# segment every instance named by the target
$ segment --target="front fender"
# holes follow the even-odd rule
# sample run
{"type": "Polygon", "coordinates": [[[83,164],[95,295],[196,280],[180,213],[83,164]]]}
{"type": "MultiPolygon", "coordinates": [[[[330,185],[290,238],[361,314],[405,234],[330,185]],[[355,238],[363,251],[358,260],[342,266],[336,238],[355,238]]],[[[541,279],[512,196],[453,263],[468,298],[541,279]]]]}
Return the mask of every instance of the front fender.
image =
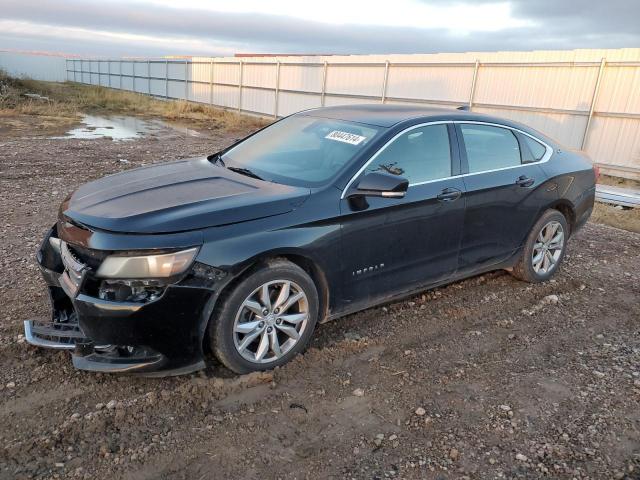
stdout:
{"type": "Polygon", "coordinates": [[[282,228],[273,230],[256,230],[252,229],[243,234],[241,225],[235,227],[233,232],[227,231],[223,238],[216,232],[209,235],[205,231],[205,240],[196,260],[225,271],[236,277],[242,273],[259,259],[269,256],[298,255],[306,258],[316,264],[324,271],[335,269],[336,265],[335,254],[337,250],[340,237],[340,224],[324,223],[282,228]]]}

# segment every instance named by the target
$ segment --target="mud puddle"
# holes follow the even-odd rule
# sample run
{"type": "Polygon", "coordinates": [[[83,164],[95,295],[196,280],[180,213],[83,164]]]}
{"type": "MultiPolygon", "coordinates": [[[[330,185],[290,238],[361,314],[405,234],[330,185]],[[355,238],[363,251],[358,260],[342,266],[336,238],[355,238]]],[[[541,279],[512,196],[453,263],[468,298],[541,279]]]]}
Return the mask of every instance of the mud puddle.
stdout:
{"type": "Polygon", "coordinates": [[[167,122],[156,119],[152,119],[130,116],[113,116],[83,115],[80,126],[76,126],[67,131],[64,135],[51,137],[55,139],[99,139],[104,138],[116,141],[123,141],[134,140],[146,136],[151,136],[158,135],[164,131],[169,130],[188,136],[195,137],[201,136],[201,134],[195,130],[186,127],[178,123],[167,122]]]}

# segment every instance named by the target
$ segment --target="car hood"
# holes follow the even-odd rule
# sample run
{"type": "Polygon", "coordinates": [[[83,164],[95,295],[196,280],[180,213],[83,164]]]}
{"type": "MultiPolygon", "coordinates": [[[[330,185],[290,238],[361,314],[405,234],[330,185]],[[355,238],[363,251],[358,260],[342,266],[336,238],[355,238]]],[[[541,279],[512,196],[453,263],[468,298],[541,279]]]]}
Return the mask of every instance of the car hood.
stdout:
{"type": "Polygon", "coordinates": [[[310,193],[308,188],[288,186],[255,179],[233,172],[210,162],[205,157],[139,168],[108,176],[81,186],[61,205],[60,212],[62,217],[86,226],[115,232],[136,233],[166,233],[193,230],[242,222],[287,213],[303,203],[310,193]]]}

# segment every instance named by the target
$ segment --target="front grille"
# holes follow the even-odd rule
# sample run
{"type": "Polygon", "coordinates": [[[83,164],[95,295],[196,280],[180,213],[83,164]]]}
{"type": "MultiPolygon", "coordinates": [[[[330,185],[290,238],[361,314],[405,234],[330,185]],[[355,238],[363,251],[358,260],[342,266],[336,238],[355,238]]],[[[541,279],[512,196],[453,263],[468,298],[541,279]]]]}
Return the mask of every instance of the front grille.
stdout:
{"type": "Polygon", "coordinates": [[[92,268],[93,270],[97,270],[100,265],[105,258],[109,255],[109,252],[100,250],[95,250],[86,248],[76,245],[69,245],[69,249],[75,258],[92,268]]]}
{"type": "Polygon", "coordinates": [[[61,255],[63,263],[66,269],[71,273],[77,276],[80,276],[83,270],[87,268],[87,265],[78,258],[76,253],[73,250],[64,240],[61,244],[61,255]]]}
{"type": "Polygon", "coordinates": [[[61,285],[65,290],[69,296],[74,297],[80,288],[83,280],[84,271],[88,269],[87,265],[79,260],[66,242],[62,241],[61,244],[61,256],[65,271],[60,279],[61,285]]]}

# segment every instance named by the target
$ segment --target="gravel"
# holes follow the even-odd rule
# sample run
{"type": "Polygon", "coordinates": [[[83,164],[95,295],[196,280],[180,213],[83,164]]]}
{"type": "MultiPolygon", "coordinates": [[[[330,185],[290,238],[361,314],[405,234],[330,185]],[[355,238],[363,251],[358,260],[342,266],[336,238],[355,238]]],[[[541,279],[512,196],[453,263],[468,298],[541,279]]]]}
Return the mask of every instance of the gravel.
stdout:
{"type": "Polygon", "coordinates": [[[205,372],[176,378],[153,379],[81,372],[72,369],[67,353],[34,349],[20,336],[23,319],[47,316],[48,304],[33,256],[46,229],[53,223],[59,203],[78,185],[99,176],[150,163],[205,154],[233,140],[218,134],[189,138],[172,132],[121,144],[106,140],[51,140],[42,131],[28,129],[0,139],[0,228],[3,239],[0,248],[2,314],[0,321],[0,478],[129,478],[133,479],[170,478],[540,478],[568,479],[639,478],[640,459],[640,235],[592,223],[570,240],[566,260],[553,282],[534,285],[519,282],[504,272],[489,273],[319,326],[308,352],[275,371],[236,377],[211,360],[205,372]]]}

